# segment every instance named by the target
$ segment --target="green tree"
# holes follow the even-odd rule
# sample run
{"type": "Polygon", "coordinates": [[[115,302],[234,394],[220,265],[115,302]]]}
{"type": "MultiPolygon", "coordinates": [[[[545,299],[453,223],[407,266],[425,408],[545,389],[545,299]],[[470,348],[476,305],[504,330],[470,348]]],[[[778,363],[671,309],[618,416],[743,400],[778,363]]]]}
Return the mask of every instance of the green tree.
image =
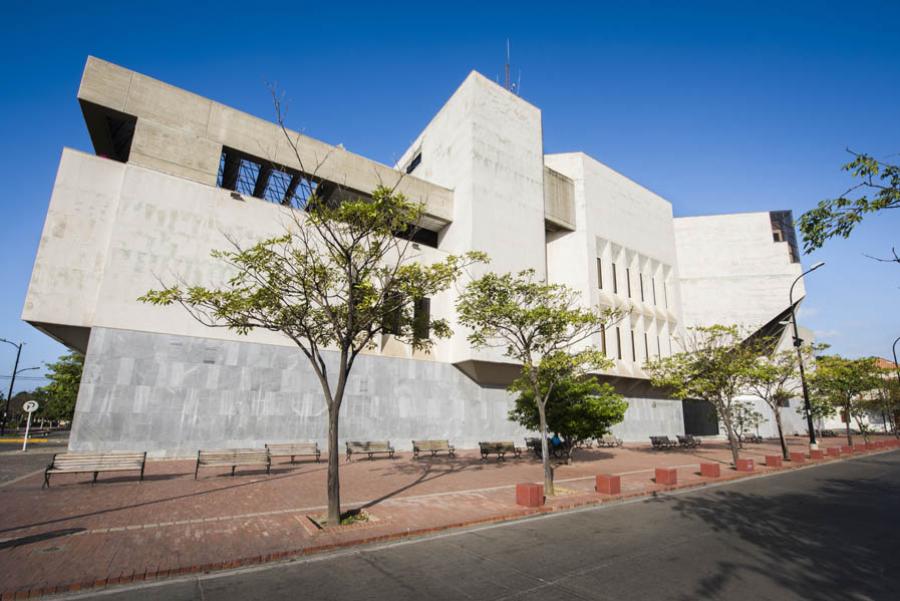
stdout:
{"type": "Polygon", "coordinates": [[[522,365],[521,378],[530,384],[537,412],[541,439],[545,494],[555,494],[547,441],[547,407],[556,386],[564,379],[576,378],[592,370],[597,370],[613,365],[609,359],[587,346],[591,338],[599,334],[607,323],[620,314],[616,310],[584,307],[579,293],[563,285],[536,281],[533,269],[513,274],[489,273],[471,282],[457,300],[457,310],[460,323],[472,329],[468,339],[475,348],[492,347],[503,349],[505,355],[522,365]]]}
{"type": "Polygon", "coordinates": [[[84,364],[84,356],[78,352],[71,352],[61,356],[56,362],[47,364],[48,371],[47,376],[49,383],[35,391],[40,407],[38,411],[39,415],[48,419],[58,421],[64,420],[71,421],[73,417],[84,364]]]}
{"type": "Polygon", "coordinates": [[[866,412],[866,400],[880,385],[881,374],[874,358],[847,359],[837,355],[823,355],[816,358],[815,370],[810,377],[813,392],[842,410],[846,426],[846,434],[849,445],[853,445],[851,430],[851,420],[855,420],[859,429],[868,441],[868,430],[862,420],[866,412]]]}
{"type": "Polygon", "coordinates": [[[676,399],[702,399],[712,404],[725,428],[734,463],[739,459],[739,440],[736,430],[737,421],[736,398],[745,390],[749,372],[753,368],[759,354],[755,347],[744,344],[737,326],[714,325],[703,327],[690,328],[683,351],[645,364],[645,370],[651,375],[651,382],[656,386],[668,388],[676,399]]]}
{"type": "Polygon", "coordinates": [[[284,209],[288,222],[285,233],[244,248],[234,244],[234,249],[213,251],[212,255],[229,266],[232,276],[220,287],[174,285],[150,291],[139,300],[158,305],[182,304],[195,319],[210,327],[223,326],[242,334],[258,329],[278,332],[290,339],[307,358],[319,382],[328,412],[328,524],[341,523],[338,432],[340,410],[351,371],[361,351],[374,348],[382,333],[392,335],[416,349],[428,349],[436,338],[444,338],[452,334],[446,319],[428,320],[423,308],[426,299],[447,289],[470,263],[487,259],[482,253],[452,256],[427,265],[414,260],[411,243],[394,235],[420,223],[423,207],[384,187],[377,188],[370,198],[349,198],[334,204],[319,198],[314,185],[309,181],[305,206],[284,209]]]}
{"type": "MultiPolygon", "coordinates": [[[[749,370],[746,385],[749,392],[763,401],[772,410],[784,459],[789,459],[789,454],[783,430],[781,409],[787,405],[790,399],[795,397],[800,389],[798,356],[793,350],[786,350],[773,354],[760,356],[755,363],[749,370]]],[[[812,359],[812,348],[808,345],[801,348],[806,358],[812,359]]]]}
{"type": "MultiPolygon", "coordinates": [[[[570,446],[609,433],[611,427],[624,419],[628,404],[610,383],[600,382],[593,376],[573,377],[566,376],[558,380],[549,394],[546,412],[547,427],[550,431],[560,434],[570,446]]],[[[540,430],[540,418],[531,381],[520,377],[510,387],[510,391],[518,394],[514,407],[509,414],[510,418],[532,431],[540,430]]],[[[542,394],[548,389],[548,382],[541,382],[542,394]]]]}
{"type": "Polygon", "coordinates": [[[878,409],[882,414],[885,427],[890,429],[895,435],[898,434],[898,426],[896,420],[896,416],[900,410],[900,385],[892,368],[882,370],[886,372],[882,376],[880,385],[876,391],[876,396],[878,409]]]}
{"type": "MultiPolygon", "coordinates": [[[[808,253],[822,247],[827,240],[836,236],[847,238],[856,226],[866,215],[890,209],[900,209],[900,166],[882,162],[866,154],[858,154],[850,151],[854,158],[843,166],[843,170],[851,173],[858,181],[838,198],[822,200],[815,208],[804,213],[797,222],[804,239],[804,250],[808,253]]],[[[895,250],[893,258],[887,260],[900,262],[895,250]]]]}

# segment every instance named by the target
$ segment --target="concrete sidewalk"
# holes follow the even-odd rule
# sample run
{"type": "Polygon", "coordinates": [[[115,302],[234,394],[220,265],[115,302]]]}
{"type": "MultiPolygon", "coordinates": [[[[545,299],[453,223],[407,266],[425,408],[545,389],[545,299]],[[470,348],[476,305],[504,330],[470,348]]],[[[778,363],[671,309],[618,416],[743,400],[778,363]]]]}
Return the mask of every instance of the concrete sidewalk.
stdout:
{"type": "MultiPolygon", "coordinates": [[[[574,465],[557,467],[556,480],[563,493],[540,508],[526,508],[515,505],[515,483],[541,481],[541,464],[533,457],[482,462],[476,452],[462,452],[455,460],[444,457],[414,460],[405,453],[394,459],[360,460],[341,464],[343,509],[363,507],[372,519],[368,523],[332,530],[319,530],[307,517],[325,511],[325,463],[310,462],[291,465],[279,458],[270,475],[252,471],[239,472],[235,478],[214,469],[201,470],[199,480],[193,481],[193,462],[177,461],[148,462],[144,483],[129,475],[101,475],[98,484],[91,486],[89,475],[54,476],[51,488],[41,490],[42,476],[34,475],[0,488],[0,580],[4,599],[17,592],[39,594],[253,564],[353,545],[433,532],[442,529],[502,520],[668,490],[653,481],[655,467],[677,467],[680,486],[697,486],[714,481],[697,473],[700,461],[721,463],[723,480],[747,476],[730,469],[730,454],[724,444],[706,444],[699,450],[652,451],[646,446],[578,451],[574,465]],[[614,497],[593,492],[594,478],[598,472],[622,476],[622,494],[614,497]]],[[[756,460],[756,473],[775,471],[762,465],[765,455],[779,454],[778,444],[747,445],[741,456],[756,460]]],[[[790,440],[793,452],[806,448],[801,439],[790,440]]],[[[840,446],[844,439],[825,439],[825,446],[840,446]]]]}

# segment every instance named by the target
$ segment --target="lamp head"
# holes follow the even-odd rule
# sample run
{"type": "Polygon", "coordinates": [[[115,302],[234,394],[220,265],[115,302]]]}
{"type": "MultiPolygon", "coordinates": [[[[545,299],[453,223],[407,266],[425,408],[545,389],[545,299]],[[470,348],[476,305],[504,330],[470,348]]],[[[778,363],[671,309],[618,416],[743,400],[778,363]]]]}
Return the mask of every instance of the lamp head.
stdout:
{"type": "Polygon", "coordinates": [[[821,267],[825,265],[825,263],[824,261],[820,261],[816,263],[808,270],[811,271],[812,271],[821,267]]]}

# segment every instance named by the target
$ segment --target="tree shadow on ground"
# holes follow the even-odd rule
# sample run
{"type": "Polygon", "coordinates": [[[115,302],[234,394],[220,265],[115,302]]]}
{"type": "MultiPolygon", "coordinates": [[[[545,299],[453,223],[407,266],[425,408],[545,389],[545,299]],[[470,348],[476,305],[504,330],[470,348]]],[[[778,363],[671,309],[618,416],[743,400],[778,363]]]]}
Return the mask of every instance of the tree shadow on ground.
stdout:
{"type": "MultiPolygon", "coordinates": [[[[761,495],[725,490],[706,495],[676,497],[672,508],[683,515],[703,522],[721,535],[736,538],[749,545],[750,551],[743,561],[719,560],[714,571],[699,582],[696,589],[683,595],[684,601],[721,597],[729,586],[739,585],[749,575],[765,578],[803,598],[827,601],[844,601],[848,599],[896,599],[900,593],[900,562],[897,551],[897,511],[900,498],[900,480],[845,478],[822,479],[809,492],[761,495]]],[[[897,470],[897,463],[885,461],[884,465],[897,470]]]]}
{"type": "Polygon", "coordinates": [[[0,549],[4,549],[13,548],[62,537],[70,536],[80,532],[85,531],[85,528],[77,527],[79,528],[70,528],[51,531],[37,534],[29,535],[0,542],[0,549]]]}

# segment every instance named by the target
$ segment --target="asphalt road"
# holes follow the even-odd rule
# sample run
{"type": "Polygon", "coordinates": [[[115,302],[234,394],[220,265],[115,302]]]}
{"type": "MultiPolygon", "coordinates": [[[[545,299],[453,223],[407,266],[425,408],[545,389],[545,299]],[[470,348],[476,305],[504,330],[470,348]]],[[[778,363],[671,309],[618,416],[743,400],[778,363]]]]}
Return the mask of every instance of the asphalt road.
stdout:
{"type": "MultiPolygon", "coordinates": [[[[7,440],[0,440],[0,487],[4,484],[45,468],[50,461],[52,454],[66,451],[68,442],[68,432],[54,432],[48,436],[48,443],[30,443],[26,452],[21,451],[22,441],[11,442],[7,440]]],[[[14,435],[10,434],[10,438],[14,435]]]]}
{"type": "Polygon", "coordinates": [[[83,599],[124,600],[211,601],[300,599],[353,601],[357,600],[576,599],[655,601],[665,599],[792,600],[900,600],[900,451],[685,493],[661,496],[651,500],[561,514],[464,531],[392,545],[359,549],[297,562],[78,596],[83,599]]]}

